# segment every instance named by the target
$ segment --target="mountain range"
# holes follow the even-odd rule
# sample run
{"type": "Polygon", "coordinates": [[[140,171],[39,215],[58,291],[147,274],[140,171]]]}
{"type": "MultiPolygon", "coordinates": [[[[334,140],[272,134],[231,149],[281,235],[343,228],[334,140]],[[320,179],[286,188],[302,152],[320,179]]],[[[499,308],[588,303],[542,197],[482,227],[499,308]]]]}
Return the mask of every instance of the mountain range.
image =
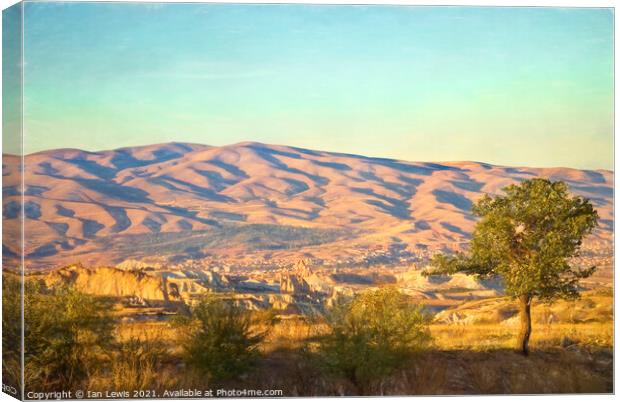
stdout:
{"type": "MultiPolygon", "coordinates": [[[[566,181],[574,193],[590,199],[601,216],[599,227],[588,241],[594,247],[610,247],[613,233],[613,172],[606,170],[584,170],[563,168],[506,167],[477,162],[412,162],[248,142],[219,147],[185,143],[168,143],[96,152],[68,149],[49,150],[25,156],[24,180],[25,250],[28,268],[52,267],[79,261],[92,264],[115,264],[130,258],[173,258],[215,256],[222,259],[270,259],[299,257],[337,260],[379,249],[394,249],[423,254],[439,249],[457,249],[463,247],[476,223],[470,211],[472,205],[483,193],[498,194],[506,186],[534,176],[566,181]]],[[[3,255],[5,259],[17,259],[20,204],[18,156],[3,155],[3,214],[4,224],[3,255]]]]}

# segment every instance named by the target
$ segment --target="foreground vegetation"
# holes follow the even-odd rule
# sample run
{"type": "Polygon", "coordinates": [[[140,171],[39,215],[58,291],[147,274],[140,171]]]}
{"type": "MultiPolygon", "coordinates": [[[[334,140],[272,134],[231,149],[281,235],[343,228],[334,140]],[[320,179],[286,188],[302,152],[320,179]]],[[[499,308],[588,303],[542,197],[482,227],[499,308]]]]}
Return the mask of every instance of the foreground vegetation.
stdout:
{"type": "MultiPolygon", "coordinates": [[[[525,357],[511,350],[516,335],[511,320],[490,312],[514,310],[511,299],[503,298],[465,303],[453,312],[465,315],[477,310],[479,314],[472,322],[442,323],[431,317],[394,288],[386,288],[361,294],[357,298],[338,304],[326,317],[278,319],[268,313],[243,311],[221,299],[207,297],[184,317],[169,321],[111,322],[109,301],[91,297],[63,288],[53,290],[26,286],[26,313],[29,319],[26,329],[26,389],[39,392],[70,388],[98,391],[149,390],[162,397],[163,392],[184,389],[278,389],[286,396],[336,395],[415,395],[495,393],[535,393],[612,392],[613,340],[612,295],[609,291],[587,292],[580,300],[536,307],[533,311],[533,324],[536,329],[532,336],[530,357],[525,357]],[[546,318],[554,311],[554,321],[546,318]]],[[[5,281],[5,290],[11,290],[10,281],[5,281]]]]}
{"type": "MultiPolygon", "coordinates": [[[[610,393],[613,388],[613,322],[604,317],[602,322],[562,322],[547,324],[534,323],[536,330],[532,335],[530,356],[526,357],[514,352],[515,330],[508,325],[500,323],[454,324],[431,323],[428,327],[432,340],[422,352],[378,381],[369,381],[366,387],[359,387],[351,380],[325,369],[315,353],[320,344],[320,335],[328,329],[324,323],[297,319],[283,320],[276,323],[260,347],[262,355],[253,369],[240,379],[212,384],[213,386],[282,389],[285,396],[356,395],[424,395],[529,393],[610,393]]],[[[175,344],[176,330],[164,323],[131,323],[123,326],[121,333],[126,337],[138,335],[146,341],[163,338],[171,345],[175,344]]],[[[185,378],[181,380],[174,364],[164,365],[164,372],[152,376],[152,384],[161,389],[178,386],[178,382],[206,385],[197,378],[185,378]]],[[[607,301],[611,305],[612,299],[608,296],[607,301]]]]}

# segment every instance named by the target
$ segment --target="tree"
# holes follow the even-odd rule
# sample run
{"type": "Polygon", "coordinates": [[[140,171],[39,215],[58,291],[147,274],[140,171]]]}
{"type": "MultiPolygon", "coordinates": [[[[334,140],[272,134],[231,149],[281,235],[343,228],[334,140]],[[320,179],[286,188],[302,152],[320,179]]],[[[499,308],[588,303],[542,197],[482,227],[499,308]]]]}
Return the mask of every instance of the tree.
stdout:
{"type": "Polygon", "coordinates": [[[189,316],[183,319],[179,319],[178,323],[184,331],[184,340],[183,344],[185,360],[188,365],[202,375],[214,380],[234,378],[248,370],[258,357],[258,346],[267,334],[271,324],[271,317],[250,312],[229,300],[224,300],[212,294],[202,298],[192,310],[189,316]]]}
{"type": "Polygon", "coordinates": [[[506,294],[518,300],[521,326],[516,347],[526,356],[529,352],[529,339],[532,331],[530,310],[533,299],[549,302],[557,298],[572,299],[578,298],[578,281],[591,275],[597,267],[582,268],[571,265],[571,258],[578,256],[583,238],[597,226],[598,215],[589,201],[581,197],[571,195],[565,183],[536,178],[503,188],[506,194],[493,197],[486,195],[473,206],[473,214],[480,218],[475,227],[468,252],[435,256],[431,262],[433,269],[427,274],[449,274],[460,272],[483,278],[498,276],[502,279],[506,294]]]}
{"type": "Polygon", "coordinates": [[[394,288],[388,287],[359,294],[351,300],[336,304],[327,316],[328,333],[321,339],[319,352],[325,365],[329,371],[347,378],[363,392],[374,381],[380,379],[406,363],[428,344],[431,338],[428,328],[428,318],[421,310],[420,306],[412,304],[407,296],[394,288]]]}

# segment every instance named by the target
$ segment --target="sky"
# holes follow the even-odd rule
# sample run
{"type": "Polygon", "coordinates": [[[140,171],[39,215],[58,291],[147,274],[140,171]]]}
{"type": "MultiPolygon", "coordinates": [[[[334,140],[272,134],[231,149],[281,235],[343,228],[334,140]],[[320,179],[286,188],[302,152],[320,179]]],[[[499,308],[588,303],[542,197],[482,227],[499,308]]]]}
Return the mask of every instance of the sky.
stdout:
{"type": "Polygon", "coordinates": [[[25,153],[65,147],[95,150],[173,141],[220,145],[251,141],[418,161],[474,160],[505,165],[556,166],[613,170],[613,11],[607,9],[271,5],[197,4],[26,3],[24,21],[24,113],[25,153]]]}

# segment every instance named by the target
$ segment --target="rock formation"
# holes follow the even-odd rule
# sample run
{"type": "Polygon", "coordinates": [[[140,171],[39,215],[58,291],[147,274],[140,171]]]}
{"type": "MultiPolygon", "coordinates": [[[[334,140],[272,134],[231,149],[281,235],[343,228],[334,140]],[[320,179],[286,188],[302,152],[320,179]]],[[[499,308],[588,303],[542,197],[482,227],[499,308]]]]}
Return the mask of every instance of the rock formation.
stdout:
{"type": "Polygon", "coordinates": [[[72,265],[51,272],[44,277],[44,281],[47,287],[52,287],[60,285],[67,285],[87,294],[124,298],[131,302],[138,300],[145,304],[151,301],[162,302],[187,301],[194,296],[209,292],[208,288],[196,280],[182,276],[178,277],[172,274],[165,272],[144,271],[138,270],[127,271],[113,267],[105,267],[89,268],[79,265],[72,265]]]}
{"type": "Polygon", "coordinates": [[[297,262],[292,270],[281,275],[280,280],[280,293],[297,294],[311,294],[313,291],[310,285],[306,280],[306,278],[310,277],[313,273],[309,266],[307,261],[301,260],[297,262]]]}

